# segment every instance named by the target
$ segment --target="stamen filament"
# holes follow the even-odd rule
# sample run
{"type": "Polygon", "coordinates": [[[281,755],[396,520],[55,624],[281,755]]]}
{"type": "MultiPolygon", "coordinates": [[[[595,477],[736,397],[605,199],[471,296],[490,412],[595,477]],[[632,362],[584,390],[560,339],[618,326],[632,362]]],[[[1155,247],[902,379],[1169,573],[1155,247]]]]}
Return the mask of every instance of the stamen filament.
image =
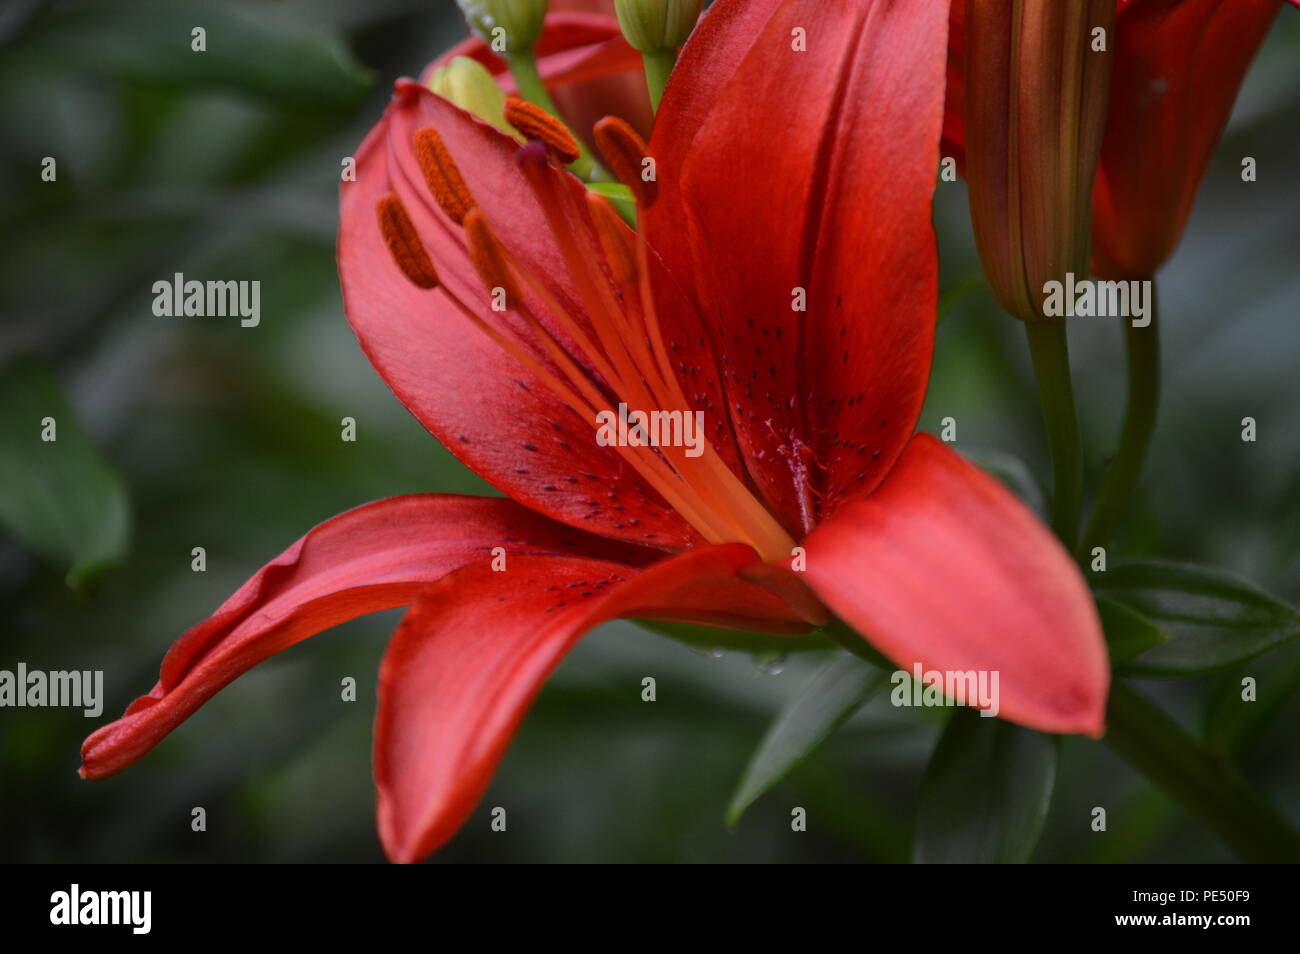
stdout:
{"type": "MultiPolygon", "coordinates": [[[[555,194],[567,198],[570,190],[554,188],[549,165],[521,152],[521,166],[537,195],[587,312],[607,353],[618,368],[628,403],[643,407],[678,408],[684,415],[692,411],[668,362],[654,309],[644,238],[638,233],[639,267],[643,317],[652,347],[646,348],[646,337],[627,326],[627,316],[615,299],[603,276],[594,281],[569,225],[574,217],[555,194]],[[660,356],[650,355],[657,337],[660,356]]],[[[769,559],[789,555],[794,541],[727,466],[703,434],[700,458],[687,458],[685,447],[661,446],[659,450],[707,509],[721,517],[739,539],[746,540],[769,559]],[[705,471],[711,479],[703,481],[688,481],[683,474],[687,467],[705,471]]]]}
{"type": "MultiPolygon", "coordinates": [[[[414,133],[415,154],[431,193],[446,215],[465,229],[471,261],[488,289],[505,289],[505,308],[523,323],[491,322],[444,285],[442,290],[462,314],[573,411],[595,426],[599,409],[615,403],[649,412],[662,411],[682,417],[696,413],[672,365],[655,309],[648,246],[641,232],[630,242],[626,230],[602,198],[588,194],[584,204],[564,177],[547,162],[547,152],[567,163],[572,138],[566,129],[534,106],[516,101],[506,110],[511,122],[534,140],[518,151],[518,163],[538,200],[595,339],[539,276],[498,241],[437,133],[430,127],[414,133]],[[524,297],[525,286],[553,319],[549,327],[524,297]],[[552,326],[572,341],[562,345],[552,326]]],[[[641,445],[613,444],[614,450],[710,543],[745,541],[768,560],[785,560],[794,546],[792,538],[723,459],[704,433],[688,448],[675,440],[641,445]]],[[[378,206],[381,229],[395,261],[412,282],[423,288],[437,284],[432,263],[400,201],[391,192],[378,206]]],[[[645,144],[628,128],[606,119],[599,126],[620,179],[626,176],[640,211],[655,198],[654,183],[640,179],[645,144]]]]}
{"type": "MultiPolygon", "coordinates": [[[[555,341],[526,303],[521,302],[511,308],[526,321],[556,362],[583,391],[592,407],[607,403],[560,345],[555,341]]],[[[667,472],[673,479],[685,482],[678,469],[662,456],[651,454],[652,458],[662,463],[667,472]]],[[[525,270],[519,272],[526,282],[546,298],[550,298],[549,294],[529,272],[525,270]]],[[[728,521],[732,535],[720,534],[710,542],[722,542],[734,538],[735,533],[743,531],[735,521],[728,521]]],[[[616,396],[628,393],[616,377],[606,377],[616,396]]],[[[712,449],[705,438],[703,450],[706,455],[712,455],[712,449]]],[[[670,405],[657,401],[653,406],[666,408],[670,405]]],[[[682,403],[683,413],[689,413],[689,405],[682,403]]],[[[663,488],[658,482],[652,481],[655,486],[663,488]]],[[[663,455],[664,448],[657,448],[663,455]]]]}
{"type": "MultiPolygon", "coordinates": [[[[787,556],[793,548],[794,541],[781,525],[753,495],[706,439],[706,449],[701,458],[719,489],[733,505],[738,506],[747,526],[757,529],[765,546],[757,548],[770,558],[775,551],[787,556]]],[[[686,408],[690,407],[669,359],[658,320],[650,276],[648,248],[643,232],[638,229],[636,244],[642,315],[661,373],[673,390],[672,398],[686,408]]]]}
{"type": "MultiPolygon", "coordinates": [[[[616,446],[615,450],[652,486],[661,493],[667,503],[711,542],[721,542],[728,539],[724,531],[707,512],[699,510],[685,492],[686,486],[679,475],[672,472],[662,473],[652,469],[658,458],[653,455],[635,454],[635,448],[616,446]]],[[[596,399],[593,403],[574,393],[539,361],[506,335],[486,322],[449,289],[443,286],[442,290],[467,319],[505,351],[521,363],[540,381],[573,410],[593,422],[596,418],[595,406],[600,403],[600,395],[593,390],[588,394],[596,399]]],[[[571,378],[576,383],[584,380],[568,357],[556,346],[571,370],[571,378]]]]}

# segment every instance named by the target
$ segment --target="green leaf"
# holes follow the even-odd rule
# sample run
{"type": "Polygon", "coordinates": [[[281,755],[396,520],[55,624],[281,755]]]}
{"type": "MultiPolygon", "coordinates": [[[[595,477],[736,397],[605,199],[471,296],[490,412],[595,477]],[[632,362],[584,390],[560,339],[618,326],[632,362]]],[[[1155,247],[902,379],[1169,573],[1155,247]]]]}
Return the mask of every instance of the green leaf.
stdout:
{"type": "Polygon", "coordinates": [[[60,5],[36,22],[16,52],[38,64],[59,70],[81,70],[178,87],[232,88],[263,98],[303,104],[345,104],[357,100],[369,86],[369,76],[336,35],[271,4],[240,2],[207,3],[196,0],[97,0],[60,5]],[[194,50],[196,28],[204,30],[203,51],[194,50]]]}
{"type": "Polygon", "coordinates": [[[1058,750],[1057,739],[995,718],[982,717],[976,709],[957,708],[938,744],[925,773],[920,794],[913,858],[916,863],[1024,863],[1030,859],[1041,835],[1049,811],[1056,773],[1058,750]]]}
{"type": "Polygon", "coordinates": [[[1112,666],[1122,663],[1168,640],[1170,636],[1168,631],[1127,606],[1108,599],[1097,599],[1097,605],[1107,643],[1112,666]]]}
{"type": "Polygon", "coordinates": [[[835,658],[819,671],[805,688],[785,705],[769,727],[748,765],[727,808],[726,823],[733,827],[749,807],[830,737],[841,725],[889,683],[891,674],[868,664],[848,653],[835,658]]]}
{"type": "Polygon", "coordinates": [[[1144,562],[1121,565],[1091,578],[1095,593],[1125,605],[1168,631],[1169,639],[1124,663],[1123,672],[1136,675],[1183,676],[1222,668],[1261,654],[1300,636],[1300,614],[1257,588],[1218,570],[1174,563],[1144,562]]]}
{"type": "MultiPolygon", "coordinates": [[[[1220,751],[1239,753],[1249,748],[1268,725],[1285,710],[1300,687],[1300,658],[1271,658],[1267,667],[1248,666],[1221,674],[1213,682],[1208,692],[1203,736],[1207,745],[1220,751]],[[1243,677],[1248,675],[1255,679],[1254,699],[1243,699],[1243,677]]],[[[1294,657],[1295,653],[1280,653],[1282,657],[1294,657]]]]}
{"type": "Polygon", "coordinates": [[[818,632],[802,636],[772,635],[668,621],[634,619],[636,625],[660,635],[699,649],[710,650],[731,650],[762,654],[814,651],[824,651],[835,648],[835,644],[818,632]]]}
{"type": "Polygon", "coordinates": [[[54,565],[67,569],[67,584],[79,589],[94,573],[121,558],[127,548],[129,533],[129,506],[125,486],[79,426],[49,370],[35,362],[19,362],[0,377],[0,522],[23,544],[54,565]],[[55,440],[43,440],[52,426],[55,440]]]}

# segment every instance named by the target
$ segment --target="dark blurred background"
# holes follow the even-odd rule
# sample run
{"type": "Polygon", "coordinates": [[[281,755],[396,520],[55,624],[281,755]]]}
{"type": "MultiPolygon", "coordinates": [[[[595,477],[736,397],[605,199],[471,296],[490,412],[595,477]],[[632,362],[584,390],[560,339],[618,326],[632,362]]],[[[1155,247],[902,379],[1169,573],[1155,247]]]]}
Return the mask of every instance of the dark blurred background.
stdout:
{"type": "MultiPolygon", "coordinates": [[[[333,255],[340,164],[380,114],[393,78],[412,74],[465,33],[453,0],[371,0],[6,2],[0,13],[0,451],[0,522],[0,669],[104,669],[105,713],[93,721],[70,709],[0,709],[0,861],[379,861],[369,757],[377,665],[398,613],[365,618],[311,639],[236,681],[129,772],[94,784],[76,777],[80,741],[153,684],[166,646],[313,524],[364,501],[415,491],[491,492],[431,439],[371,371],[343,317],[333,255]],[[174,274],[262,281],[261,323],[154,317],[151,285],[174,274]],[[25,472],[17,434],[48,412],[59,419],[61,455],[53,471],[25,472]],[[51,537],[31,515],[63,505],[77,525],[51,537]],[[206,27],[208,54],[190,53],[192,27],[206,27]],[[340,702],[340,679],[357,679],[358,702],[340,702]],[[357,419],[357,442],[340,442],[341,417],[357,419]],[[207,809],[207,832],[190,831],[192,807],[207,809]],[[190,571],[194,546],[207,548],[207,572],[190,571]],[[45,156],[57,158],[57,181],[40,179],[45,156]]],[[[704,654],[626,624],[610,624],[583,642],[543,692],[478,812],[437,861],[706,861],[907,860],[917,785],[946,713],[870,705],[729,831],[721,816],[742,769],[772,716],[823,660],[704,654]],[[509,806],[509,834],[489,832],[490,805],[509,806]],[[790,832],[790,806],[808,808],[808,832],[790,832]],[[658,703],[639,702],[642,676],[657,677],[658,703]]],[[[1160,427],[1138,502],[1112,555],[1191,559],[1235,570],[1293,603],[1300,598],[1300,417],[1296,412],[1300,262],[1300,14],[1285,10],[1252,70],[1177,255],[1160,276],[1166,376],[1160,427]],[[1258,183],[1241,183],[1240,157],[1258,159],[1258,183]],[[1257,418],[1259,441],[1241,443],[1242,417],[1257,418]]],[[[963,184],[940,183],[936,215],[947,298],[923,429],[955,416],[961,451],[1014,454],[1041,476],[1047,465],[1022,331],[994,307],[977,274],[963,184]]],[[[1226,850],[1100,744],[1069,739],[1040,861],[1226,861],[1226,850]],[[1110,834],[1096,837],[1086,822],[1091,805],[1110,805],[1110,834]]],[[[1094,472],[1113,447],[1124,391],[1119,328],[1112,322],[1082,322],[1070,329],[1089,456],[1094,472]]],[[[1292,697],[1273,718],[1232,740],[1252,779],[1293,818],[1300,816],[1300,704],[1292,697]]],[[[1216,732],[1213,701],[1238,672],[1142,687],[1195,731],[1216,732]]],[[[1300,644],[1243,669],[1269,667],[1270,687],[1300,684],[1300,644]]]]}

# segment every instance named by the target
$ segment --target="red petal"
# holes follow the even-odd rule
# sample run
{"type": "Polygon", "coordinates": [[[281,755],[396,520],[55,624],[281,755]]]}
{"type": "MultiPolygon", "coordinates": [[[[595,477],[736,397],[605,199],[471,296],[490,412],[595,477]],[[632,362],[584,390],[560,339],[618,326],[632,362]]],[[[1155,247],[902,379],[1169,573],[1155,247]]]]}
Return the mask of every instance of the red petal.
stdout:
{"type": "Polygon", "coordinates": [[[1102,734],[1109,677],[1108,659],[1096,609],[1082,575],[1067,552],[1032,513],[996,481],[924,433],[913,439],[881,486],[870,497],[850,503],[806,540],[808,582],[827,605],[897,664],[909,671],[918,663],[926,670],[951,671],[982,670],[999,673],[1000,716],[1045,732],[1102,734]]]}
{"type": "MultiPolygon", "coordinates": [[[[681,51],[656,118],[654,144],[658,147],[656,157],[661,196],[675,187],[692,142],[741,64],[783,0],[719,0],[706,11],[681,51]]],[[[690,263],[684,258],[675,264],[685,266],[690,263]]],[[[689,268],[682,270],[689,278],[689,268]]]]}
{"type": "Polygon", "coordinates": [[[1148,279],[1177,246],[1204,173],[1230,113],[1246,71],[1281,6],[1280,0],[1183,0],[1131,0],[1120,11],[1117,21],[1109,114],[1093,199],[1093,251],[1097,273],[1113,278],[1148,279]]]}
{"type": "MultiPolygon", "coordinates": [[[[645,82],[640,54],[626,43],[610,8],[610,16],[554,12],[557,4],[552,4],[552,13],[546,18],[544,31],[535,49],[538,69],[562,116],[574,131],[591,145],[591,126],[605,115],[619,115],[648,137],[653,118],[645,82]]],[[[472,36],[437,58],[420,77],[426,83],[431,72],[457,55],[476,59],[498,77],[507,94],[517,90],[505,60],[493,53],[484,41],[472,36]]]]}
{"type": "MultiPolygon", "coordinates": [[[[418,290],[396,267],[380,232],[375,212],[376,200],[390,190],[397,192],[429,252],[444,287],[494,322],[486,290],[468,260],[462,232],[433,204],[413,154],[412,135],[428,125],[437,129],[500,241],[540,279],[580,323],[585,321],[580,300],[537,202],[514,161],[518,143],[411,81],[399,81],[393,103],[357,153],[357,181],[343,183],[338,254],[345,309],[365,353],[397,397],[453,453],[494,486],[532,509],[584,529],[672,550],[697,541],[696,535],[626,463],[615,450],[595,443],[595,422],[581,418],[526,369],[469,322],[446,298],[447,290],[418,290]]],[[[581,183],[568,176],[569,187],[581,193],[581,183]]]]}
{"type": "Polygon", "coordinates": [[[163,661],[159,682],[149,694],[132,702],[122,718],[97,730],[83,743],[81,775],[91,779],[110,775],[134,763],[220,689],[259,662],[312,635],[357,616],[408,604],[423,585],[468,562],[484,559],[494,546],[504,547],[508,553],[535,554],[588,553],[607,559],[643,564],[653,553],[602,540],[549,521],[505,499],[415,495],[386,499],[354,509],[321,524],[251,578],[208,619],[190,629],[175,642],[163,661]]]}
{"type": "Polygon", "coordinates": [[[617,564],[574,558],[522,558],[511,561],[509,572],[495,573],[482,564],[465,567],[426,589],[408,612],[391,643],[381,668],[374,765],[378,792],[378,827],[387,855],[396,862],[415,862],[439,848],[461,827],[481,797],[523,715],[558,662],[586,631],[614,617],[633,616],[749,626],[794,632],[805,630],[770,593],[735,576],[757,558],[749,547],[733,544],[698,550],[669,559],[639,573],[617,564]]]}
{"type": "Polygon", "coordinates": [[[868,491],[882,477],[912,432],[926,391],[933,341],[937,270],[931,214],[942,115],[947,7],[930,1],[842,3],[796,0],[772,3],[744,5],[721,0],[689,42],[657,116],[651,151],[661,163],[661,197],[646,218],[646,233],[716,328],[715,346],[728,386],[728,401],[751,474],[770,505],[788,525],[808,528],[850,494],[868,491]],[[807,314],[792,310],[794,288],[807,289],[807,314]],[[807,52],[792,50],[792,32],[806,32],[807,52]]]}

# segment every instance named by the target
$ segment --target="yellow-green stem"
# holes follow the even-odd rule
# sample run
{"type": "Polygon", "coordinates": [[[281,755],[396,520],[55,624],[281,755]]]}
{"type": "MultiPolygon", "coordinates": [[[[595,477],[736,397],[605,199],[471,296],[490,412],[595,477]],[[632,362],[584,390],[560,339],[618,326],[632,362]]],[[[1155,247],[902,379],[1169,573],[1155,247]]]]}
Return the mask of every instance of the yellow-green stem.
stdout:
{"type": "Polygon", "coordinates": [[[1184,729],[1124,682],[1116,680],[1111,687],[1106,743],[1218,836],[1246,862],[1300,862],[1300,837],[1283,816],[1264,800],[1225,756],[1199,745],[1184,729]]]}
{"type": "MultiPolygon", "coordinates": [[[[558,118],[560,115],[542,80],[532,51],[525,53],[516,53],[509,58],[509,67],[516,84],[519,96],[558,118]]],[[[597,177],[599,168],[585,145],[576,135],[578,142],[580,156],[569,167],[572,172],[583,180],[590,181],[597,177]]]]}
{"type": "Polygon", "coordinates": [[[670,74],[675,65],[677,53],[675,49],[667,49],[642,53],[643,65],[652,109],[657,112],[670,74]]]}
{"type": "Polygon", "coordinates": [[[1052,524],[1054,530],[1068,550],[1072,550],[1078,533],[1081,509],[1083,472],[1082,446],[1071,380],[1066,332],[1064,322],[1026,321],[1025,327],[1032,359],[1049,446],[1053,473],[1052,524]]]}
{"type": "Polygon", "coordinates": [[[1080,559],[1086,559],[1095,547],[1107,547],[1137,484],[1154,430],[1158,407],[1160,383],[1160,363],[1157,307],[1153,281],[1150,309],[1150,323],[1145,327],[1134,327],[1130,320],[1125,327],[1127,359],[1127,395],[1125,413],[1118,449],[1104,479],[1080,547],[1080,559]]]}

